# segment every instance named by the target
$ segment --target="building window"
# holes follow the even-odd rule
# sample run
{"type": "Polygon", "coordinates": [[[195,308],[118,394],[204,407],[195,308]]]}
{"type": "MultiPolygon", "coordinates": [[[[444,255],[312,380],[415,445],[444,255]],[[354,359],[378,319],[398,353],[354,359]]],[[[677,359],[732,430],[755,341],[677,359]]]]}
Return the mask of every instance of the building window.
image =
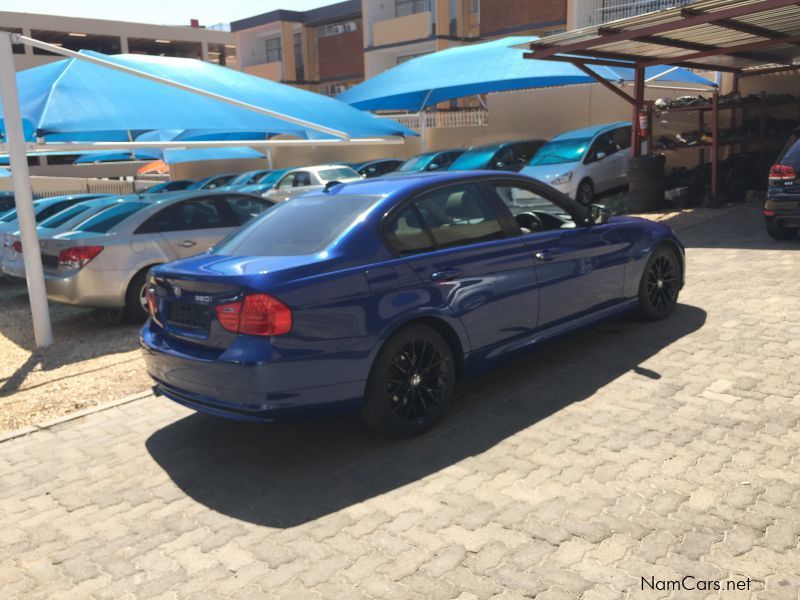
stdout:
{"type": "Polygon", "coordinates": [[[480,12],[480,0],[471,0],[470,5],[470,9],[473,14],[481,13],[480,12]]]}
{"type": "Polygon", "coordinates": [[[296,81],[305,81],[304,70],[304,62],[302,38],[302,32],[296,32],[294,35],[294,51],[295,59],[296,81]]]}
{"type": "Polygon", "coordinates": [[[346,90],[352,87],[355,84],[349,83],[338,83],[332,84],[323,84],[320,88],[320,93],[329,96],[334,97],[342,93],[346,90]]]}
{"type": "Polygon", "coordinates": [[[282,52],[281,37],[273,37],[265,40],[266,56],[266,63],[281,62],[282,60],[282,52]]]}
{"type": "MultiPolygon", "coordinates": [[[[63,32],[47,30],[31,30],[31,37],[73,51],[90,50],[107,54],[119,54],[121,50],[121,41],[119,37],[85,33],[80,31],[74,32],[63,32]]],[[[39,55],[54,55],[50,51],[34,47],[33,53],[39,55]]]]}
{"type": "Polygon", "coordinates": [[[354,32],[358,30],[357,24],[351,20],[350,22],[329,24],[317,28],[317,36],[318,38],[335,36],[350,32],[354,32]]]}
{"type": "Polygon", "coordinates": [[[431,0],[397,0],[396,5],[396,17],[406,16],[423,12],[431,12],[431,0]]]}

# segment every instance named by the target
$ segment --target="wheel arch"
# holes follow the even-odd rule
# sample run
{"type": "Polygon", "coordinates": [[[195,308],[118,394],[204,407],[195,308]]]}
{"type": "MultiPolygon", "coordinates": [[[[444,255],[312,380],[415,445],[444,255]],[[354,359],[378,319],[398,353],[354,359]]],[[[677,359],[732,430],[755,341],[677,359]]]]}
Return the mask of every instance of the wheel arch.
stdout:
{"type": "Polygon", "coordinates": [[[678,260],[681,271],[681,289],[685,282],[685,255],[683,250],[676,240],[668,238],[663,238],[656,243],[650,253],[650,254],[660,247],[666,247],[673,251],[678,260]]]}
{"type": "Polygon", "coordinates": [[[137,269],[129,279],[125,289],[125,298],[126,298],[133,282],[138,276],[144,272],[148,271],[152,268],[160,265],[165,263],[161,262],[152,262],[152,263],[138,269],[137,269]]]}
{"type": "Polygon", "coordinates": [[[440,334],[444,338],[451,350],[454,360],[457,380],[462,378],[464,371],[465,353],[466,351],[464,342],[455,327],[445,319],[439,316],[426,314],[412,317],[395,326],[384,338],[384,342],[401,330],[409,327],[418,325],[428,327],[440,334]]]}

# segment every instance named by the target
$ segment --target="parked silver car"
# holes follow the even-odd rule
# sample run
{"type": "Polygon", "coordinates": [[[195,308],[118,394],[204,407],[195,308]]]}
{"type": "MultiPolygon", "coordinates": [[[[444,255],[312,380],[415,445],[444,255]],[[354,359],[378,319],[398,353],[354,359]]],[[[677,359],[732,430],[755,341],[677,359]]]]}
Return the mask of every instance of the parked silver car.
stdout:
{"type": "Polygon", "coordinates": [[[294,169],[287,172],[264,197],[274,201],[284,201],[299,195],[324,188],[329,183],[335,181],[343,183],[362,179],[361,175],[350,166],[338,164],[327,164],[294,169]]]}
{"type": "MultiPolygon", "coordinates": [[[[102,210],[127,201],[140,199],[139,195],[130,195],[126,196],[104,196],[79,202],[43,220],[36,228],[40,239],[53,236],[59,233],[72,230],[82,222],[102,210]]],[[[25,278],[25,269],[22,253],[21,238],[19,230],[4,234],[2,254],[0,258],[0,270],[10,278],[21,279],[25,278]]]]}
{"type": "Polygon", "coordinates": [[[150,196],[148,200],[133,200],[105,209],[72,229],[40,241],[48,297],[54,301],[75,305],[124,309],[133,318],[144,318],[147,314],[145,293],[147,273],[152,266],[195,255],[204,252],[221,239],[271,206],[272,202],[260,197],[224,191],[188,191],[150,196]]]}

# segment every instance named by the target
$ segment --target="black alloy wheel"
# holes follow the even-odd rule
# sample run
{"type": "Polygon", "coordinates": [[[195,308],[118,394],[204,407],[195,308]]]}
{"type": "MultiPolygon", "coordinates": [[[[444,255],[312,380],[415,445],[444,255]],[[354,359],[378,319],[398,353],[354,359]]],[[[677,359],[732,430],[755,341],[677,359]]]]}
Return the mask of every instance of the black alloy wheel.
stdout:
{"type": "Polygon", "coordinates": [[[445,339],[435,330],[422,326],[412,326],[401,330],[389,339],[378,354],[370,376],[362,413],[366,422],[376,428],[393,435],[407,437],[420,434],[432,427],[442,416],[449,405],[455,382],[455,368],[451,350],[445,339]]]}
{"type": "Polygon", "coordinates": [[[659,247],[651,255],[645,268],[640,285],[639,299],[641,312],[647,320],[656,320],[664,318],[673,312],[676,306],[681,286],[681,269],[680,264],[675,254],[671,249],[664,247],[659,247]]]}

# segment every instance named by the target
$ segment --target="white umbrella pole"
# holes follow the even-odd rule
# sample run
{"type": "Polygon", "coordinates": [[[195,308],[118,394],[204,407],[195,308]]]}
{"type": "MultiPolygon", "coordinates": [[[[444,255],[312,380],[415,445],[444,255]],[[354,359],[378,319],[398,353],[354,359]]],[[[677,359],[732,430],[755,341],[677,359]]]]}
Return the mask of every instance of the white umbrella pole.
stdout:
{"type": "Polygon", "coordinates": [[[23,128],[22,123],[10,33],[0,31],[0,96],[2,96],[7,148],[12,172],[14,194],[23,249],[23,256],[33,322],[36,348],[44,348],[52,344],[52,332],[34,210],[23,128]]]}

